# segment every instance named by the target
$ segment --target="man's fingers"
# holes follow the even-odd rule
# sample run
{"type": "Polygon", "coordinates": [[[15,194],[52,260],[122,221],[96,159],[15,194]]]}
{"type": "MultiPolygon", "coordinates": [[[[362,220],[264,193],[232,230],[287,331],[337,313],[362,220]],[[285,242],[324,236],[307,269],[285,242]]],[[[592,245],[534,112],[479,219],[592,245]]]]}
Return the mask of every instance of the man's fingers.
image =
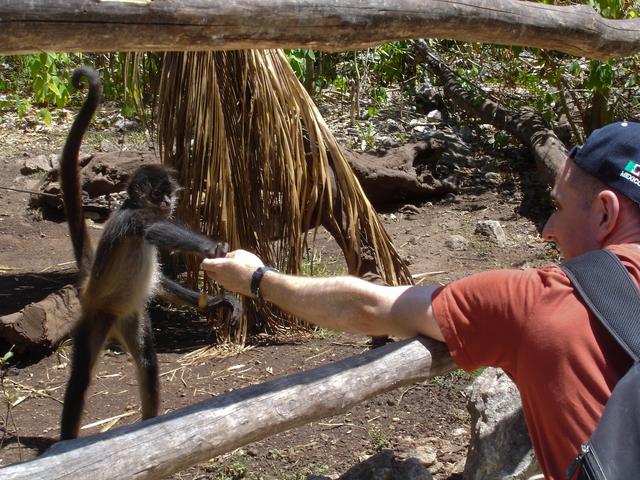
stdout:
{"type": "Polygon", "coordinates": [[[218,265],[224,262],[226,258],[206,258],[208,259],[204,259],[201,263],[201,268],[206,271],[214,271],[218,265]]]}

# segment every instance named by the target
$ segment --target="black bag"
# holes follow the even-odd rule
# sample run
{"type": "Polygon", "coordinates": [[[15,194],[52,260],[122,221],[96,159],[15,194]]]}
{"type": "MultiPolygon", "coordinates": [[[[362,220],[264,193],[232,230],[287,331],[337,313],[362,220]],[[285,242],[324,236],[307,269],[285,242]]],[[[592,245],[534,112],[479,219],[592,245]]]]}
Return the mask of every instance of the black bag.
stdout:
{"type": "Polygon", "coordinates": [[[603,249],[587,253],[566,262],[561,266],[586,304],[633,360],[634,364],[616,385],[595,430],[587,442],[581,446],[578,455],[566,472],[567,478],[573,478],[578,470],[577,480],[640,480],[640,292],[624,266],[612,252],[603,249]]]}

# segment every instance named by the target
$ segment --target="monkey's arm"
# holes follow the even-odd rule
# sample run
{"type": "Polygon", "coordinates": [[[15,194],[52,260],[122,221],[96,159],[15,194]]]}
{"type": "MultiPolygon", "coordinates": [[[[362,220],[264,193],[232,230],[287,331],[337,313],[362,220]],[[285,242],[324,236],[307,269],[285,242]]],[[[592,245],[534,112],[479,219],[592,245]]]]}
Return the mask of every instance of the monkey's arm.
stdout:
{"type": "Polygon", "coordinates": [[[229,248],[227,243],[215,241],[207,237],[167,220],[159,220],[145,226],[143,232],[145,240],[161,248],[164,248],[197,254],[205,258],[212,258],[225,256],[229,248]]]}
{"type": "Polygon", "coordinates": [[[161,284],[162,290],[159,295],[171,302],[185,305],[201,309],[209,310],[225,303],[227,307],[231,309],[231,322],[236,325],[240,320],[242,313],[242,308],[235,296],[227,293],[222,293],[214,296],[206,295],[207,304],[204,307],[200,305],[200,300],[201,294],[192,290],[188,289],[177,283],[163,276],[161,276],[161,284]]]}

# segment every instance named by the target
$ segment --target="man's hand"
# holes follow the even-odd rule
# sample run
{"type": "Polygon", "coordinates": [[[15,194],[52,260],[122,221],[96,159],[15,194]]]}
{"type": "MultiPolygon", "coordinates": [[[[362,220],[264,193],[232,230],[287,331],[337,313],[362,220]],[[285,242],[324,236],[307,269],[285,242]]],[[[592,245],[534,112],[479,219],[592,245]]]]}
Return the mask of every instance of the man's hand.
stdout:
{"type": "Polygon", "coordinates": [[[255,255],[245,250],[236,250],[226,254],[224,258],[215,258],[202,260],[201,268],[214,280],[225,289],[247,296],[252,296],[250,289],[251,279],[254,272],[257,268],[264,265],[261,259],[255,255]]]}

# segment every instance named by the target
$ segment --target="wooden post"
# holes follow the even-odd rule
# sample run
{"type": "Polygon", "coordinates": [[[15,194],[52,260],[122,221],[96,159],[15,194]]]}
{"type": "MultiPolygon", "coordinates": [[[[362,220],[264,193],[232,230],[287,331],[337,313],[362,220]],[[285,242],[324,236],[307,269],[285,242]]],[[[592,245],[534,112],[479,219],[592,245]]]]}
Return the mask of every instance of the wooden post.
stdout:
{"type": "Polygon", "coordinates": [[[304,47],[336,51],[364,48],[395,40],[425,38],[442,38],[553,49],[580,56],[603,59],[632,55],[640,50],[640,19],[614,20],[605,19],[589,6],[557,6],[515,0],[347,0],[178,0],[0,0],[0,54],[25,54],[45,51],[68,52],[218,50],[304,47]]]}
{"type": "Polygon", "coordinates": [[[57,443],[37,459],[0,468],[0,478],[7,480],[89,479],[94,480],[156,479],[282,431],[346,411],[358,403],[383,392],[445,373],[455,367],[443,343],[417,338],[388,344],[377,349],[311,370],[252,386],[204,401],[168,414],[101,434],[57,443]]]}

